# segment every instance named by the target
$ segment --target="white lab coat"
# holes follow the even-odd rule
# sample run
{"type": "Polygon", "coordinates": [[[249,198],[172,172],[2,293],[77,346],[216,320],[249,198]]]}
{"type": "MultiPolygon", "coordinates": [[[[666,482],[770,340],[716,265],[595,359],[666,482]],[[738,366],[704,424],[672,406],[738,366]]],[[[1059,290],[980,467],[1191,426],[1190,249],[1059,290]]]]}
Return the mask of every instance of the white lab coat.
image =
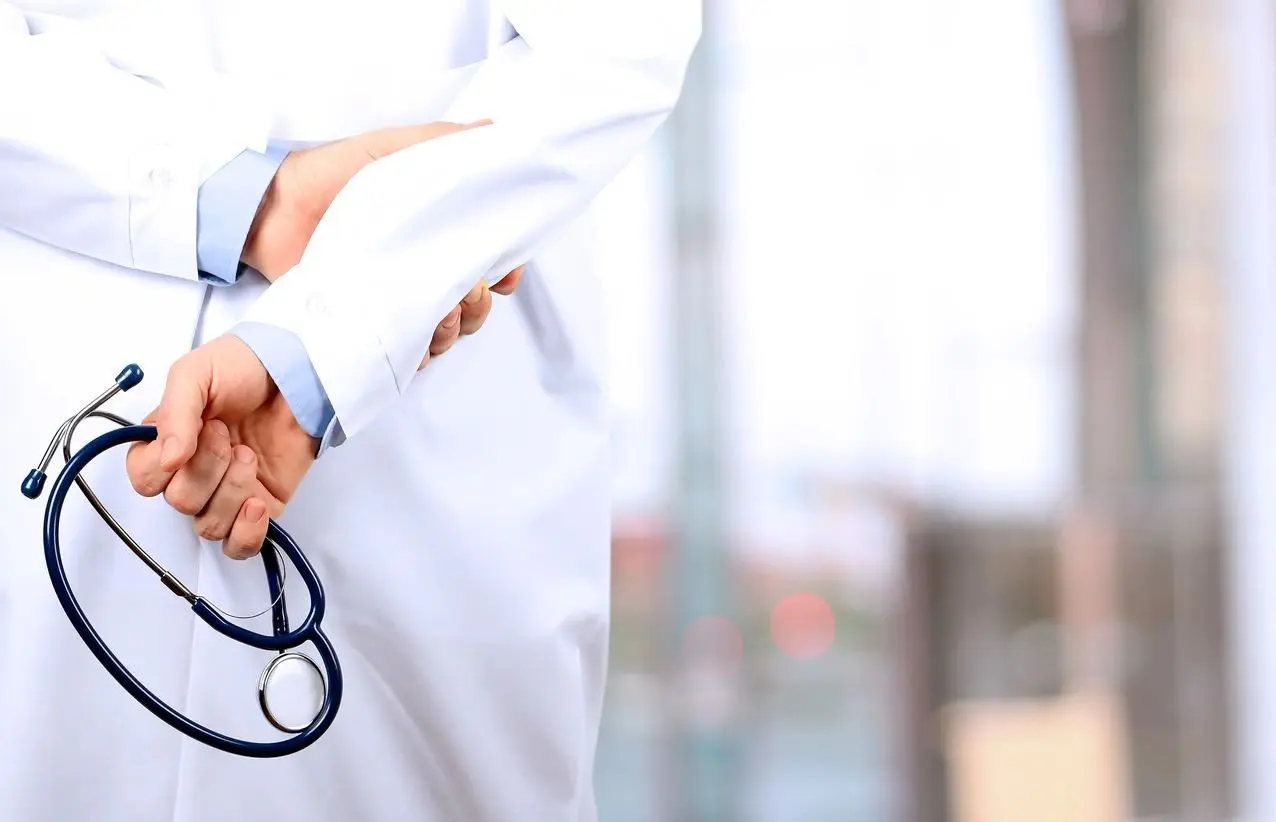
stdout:
{"type": "MultiPolygon", "coordinates": [[[[599,284],[606,262],[589,260],[586,204],[648,140],[675,102],[700,26],[696,0],[371,0],[357,5],[280,0],[0,0],[0,477],[12,483],[0,496],[0,820],[7,822],[301,822],[325,821],[576,822],[596,817],[590,779],[606,674],[609,599],[608,444],[599,284]],[[20,497],[18,485],[60,420],[100,391],[127,362],[139,362],[148,378],[108,407],[137,420],[156,404],[169,363],[246,316],[285,325],[304,340],[350,440],[318,461],[282,519],[321,573],[329,600],[325,624],[345,671],[345,700],[332,730],[311,748],[283,760],[239,759],[190,742],[144,711],[100,667],[71,629],[49,585],[39,536],[43,505],[20,497]],[[195,207],[198,184],[244,148],[262,150],[270,139],[312,144],[386,125],[484,118],[496,124],[422,145],[369,166],[337,199],[299,266],[268,290],[255,275],[228,290],[200,285],[195,270],[195,207]],[[517,295],[497,302],[483,330],[415,374],[435,325],[474,282],[527,262],[529,271],[517,295]]],[[[207,726],[252,739],[275,739],[255,704],[256,678],[269,656],[216,636],[119,544],[72,489],[62,528],[68,574],[88,615],[117,654],[159,695],[207,726]]],[[[260,560],[232,563],[166,504],[131,492],[119,448],[92,465],[88,475],[116,515],[184,581],[232,612],[255,612],[267,604],[260,560]]],[[[304,590],[289,584],[294,614],[304,613],[304,590]]]]}

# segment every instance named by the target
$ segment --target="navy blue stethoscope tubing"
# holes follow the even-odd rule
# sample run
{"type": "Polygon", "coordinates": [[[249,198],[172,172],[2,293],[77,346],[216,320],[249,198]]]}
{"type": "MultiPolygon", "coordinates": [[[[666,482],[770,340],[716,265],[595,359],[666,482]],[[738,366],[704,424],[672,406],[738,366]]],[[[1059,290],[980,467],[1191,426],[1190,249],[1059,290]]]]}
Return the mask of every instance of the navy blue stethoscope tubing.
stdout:
{"type": "MultiPolygon", "coordinates": [[[[61,514],[68,490],[90,461],[109,449],[129,442],[152,441],[156,438],[155,426],[137,425],[108,430],[77,451],[59,473],[51,489],[44,520],[45,557],[54,590],[71,624],[101,664],[131,696],[168,725],[196,740],[228,753],[255,758],[270,758],[288,755],[308,747],[325,732],[335,718],[342,697],[343,685],[340,667],[333,647],[318,624],[323,614],[325,599],[317,573],[291,537],[272,520],[268,526],[268,541],[278,545],[294,564],[310,592],[311,610],[299,628],[289,631],[279,608],[275,608],[274,627],[277,634],[260,634],[229,622],[202,599],[197,599],[191,610],[219,633],[258,649],[282,651],[310,641],[324,664],[327,683],[325,700],[313,723],[294,737],[272,742],[252,742],[228,736],[201,725],[178,712],[143,685],[112,652],[92,626],[70,588],[61,556],[59,528],[61,514]]],[[[281,592],[276,589],[275,575],[271,574],[272,597],[281,592]]]]}

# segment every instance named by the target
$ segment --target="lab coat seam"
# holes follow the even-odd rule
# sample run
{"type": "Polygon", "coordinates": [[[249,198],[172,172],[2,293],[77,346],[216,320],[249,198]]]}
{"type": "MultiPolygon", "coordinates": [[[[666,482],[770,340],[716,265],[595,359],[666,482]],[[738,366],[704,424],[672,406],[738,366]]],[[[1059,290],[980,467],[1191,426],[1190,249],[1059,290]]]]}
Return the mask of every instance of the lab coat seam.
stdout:
{"type": "Polygon", "coordinates": [[[136,158],[133,154],[127,160],[126,174],[128,193],[126,200],[126,237],[130,266],[135,269],[138,267],[134,239],[136,217],[134,199],[136,195],[136,158]]]}

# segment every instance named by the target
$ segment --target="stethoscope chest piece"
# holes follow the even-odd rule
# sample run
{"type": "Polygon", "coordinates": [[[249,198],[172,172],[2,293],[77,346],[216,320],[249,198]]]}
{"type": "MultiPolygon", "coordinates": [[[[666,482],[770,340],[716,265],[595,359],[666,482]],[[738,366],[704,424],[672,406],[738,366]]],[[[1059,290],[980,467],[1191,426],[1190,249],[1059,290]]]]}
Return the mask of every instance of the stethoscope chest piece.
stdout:
{"type": "Polygon", "coordinates": [[[258,700],[265,718],[277,729],[286,733],[300,733],[312,725],[321,712],[327,696],[327,686],[320,668],[310,657],[298,652],[287,652],[274,657],[263,670],[258,683],[258,700]]]}
{"type": "Polygon", "coordinates": [[[232,616],[189,588],[150,555],[106,509],[80,474],[94,458],[119,445],[156,439],[155,426],[137,425],[99,408],[116,393],[128,390],[142,380],[142,371],[135,365],[123,369],[113,386],[61,426],[38,467],[22,482],[22,494],[34,500],[42,493],[46,470],[59,444],[67,461],[51,487],[43,527],[46,562],[55,594],[76,631],[107,672],[146,709],[177,730],[202,743],[229,753],[256,758],[278,757],[295,753],[314,743],[332,725],[341,701],[343,681],[335,651],[320,626],[327,601],[316,571],[289,534],[274,521],[269,521],[266,540],[260,552],[272,605],[254,617],[271,613],[272,632],[260,633],[233,622],[253,618],[232,616]],[[60,516],[70,486],[76,485],[109,528],[159,579],[168,590],[187,602],[196,616],[223,637],[273,655],[256,683],[259,706],[269,724],[290,737],[266,743],[233,738],[208,728],[183,715],[146,688],[113,653],[87,619],[68,582],[60,544],[60,516]],[[291,626],[284,594],[284,570],[280,554],[289,559],[309,594],[309,611],[299,626],[291,626]],[[78,425],[89,416],[104,418],[120,426],[97,437],[72,455],[70,444],[78,425]],[[317,653],[323,667],[296,648],[308,643],[317,653]]]}

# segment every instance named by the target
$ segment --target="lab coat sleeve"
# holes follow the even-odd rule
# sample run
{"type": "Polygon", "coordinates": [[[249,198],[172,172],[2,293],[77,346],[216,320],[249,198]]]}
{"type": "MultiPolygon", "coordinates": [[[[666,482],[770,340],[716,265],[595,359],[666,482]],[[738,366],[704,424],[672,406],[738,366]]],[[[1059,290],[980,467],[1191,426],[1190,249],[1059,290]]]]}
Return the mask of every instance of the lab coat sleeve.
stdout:
{"type": "Polygon", "coordinates": [[[259,105],[255,114],[245,100],[214,75],[197,76],[172,61],[158,61],[150,77],[129,71],[122,55],[111,54],[92,23],[49,14],[26,14],[7,0],[0,0],[0,226],[55,246],[121,266],[194,281],[199,281],[196,246],[196,209],[199,186],[245,149],[264,151],[271,123],[259,105]]]}
{"type": "Polygon", "coordinates": [[[347,437],[355,435],[406,390],[429,346],[436,325],[475,283],[486,277],[490,282],[530,258],[538,244],[581,214],[591,199],[629,163],[668,116],[680,95],[688,63],[701,34],[700,0],[504,0],[504,14],[519,36],[485,60],[444,119],[465,122],[489,117],[494,123],[432,140],[379,159],[357,174],[334,200],[297,266],[272,285],[250,309],[248,319],[289,329],[301,338],[347,437]]]}

